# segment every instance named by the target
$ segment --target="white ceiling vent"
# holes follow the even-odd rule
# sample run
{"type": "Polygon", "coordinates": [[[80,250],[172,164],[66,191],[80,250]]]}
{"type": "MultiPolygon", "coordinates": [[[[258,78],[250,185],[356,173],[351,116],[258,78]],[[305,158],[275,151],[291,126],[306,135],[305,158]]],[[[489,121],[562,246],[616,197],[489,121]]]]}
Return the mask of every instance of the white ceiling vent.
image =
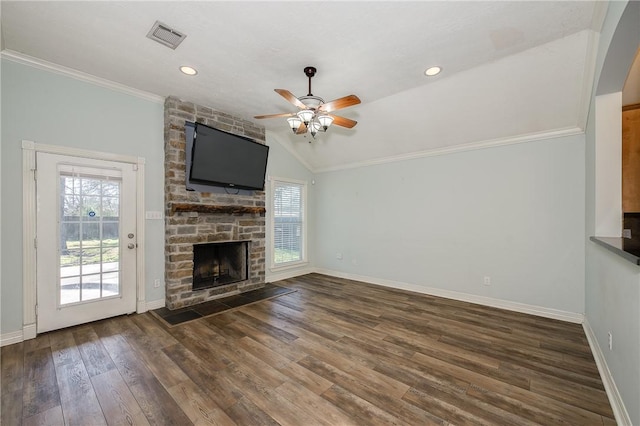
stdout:
{"type": "Polygon", "coordinates": [[[158,21],[156,21],[150,31],[148,32],[147,37],[164,45],[173,49],[176,49],[181,42],[187,37],[183,34],[158,21]]]}

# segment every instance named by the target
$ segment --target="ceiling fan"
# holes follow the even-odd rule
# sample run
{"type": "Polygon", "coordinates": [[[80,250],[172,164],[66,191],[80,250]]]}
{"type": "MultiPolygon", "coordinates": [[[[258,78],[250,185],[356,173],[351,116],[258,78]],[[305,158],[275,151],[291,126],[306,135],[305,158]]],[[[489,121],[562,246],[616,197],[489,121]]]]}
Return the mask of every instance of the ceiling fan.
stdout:
{"type": "Polygon", "coordinates": [[[295,134],[301,134],[310,133],[314,139],[318,132],[324,132],[333,124],[347,128],[353,128],[357,123],[356,121],[343,117],[331,114],[333,111],[359,104],[362,101],[355,95],[349,95],[326,103],[322,98],[315,96],[311,93],[311,80],[317,71],[315,67],[309,66],[304,68],[304,72],[308,79],[308,95],[297,98],[290,91],[283,89],[273,89],[289,102],[300,109],[295,113],[287,113],[263,115],[253,117],[259,119],[286,117],[290,127],[295,134]]]}

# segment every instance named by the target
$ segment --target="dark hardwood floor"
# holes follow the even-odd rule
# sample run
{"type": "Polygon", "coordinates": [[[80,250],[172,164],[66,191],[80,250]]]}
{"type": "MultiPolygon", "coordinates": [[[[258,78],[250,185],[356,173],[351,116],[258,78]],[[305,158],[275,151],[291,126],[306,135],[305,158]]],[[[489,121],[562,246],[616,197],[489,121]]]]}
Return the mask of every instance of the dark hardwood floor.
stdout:
{"type": "Polygon", "coordinates": [[[44,334],[32,340],[2,348],[2,425],[124,425],[129,424],[196,425],[328,425],[429,424],[508,425],[540,424],[599,425],[616,424],[582,326],[501,310],[313,274],[277,283],[297,290],[276,298],[171,327],[149,313],[120,317],[44,334]]]}

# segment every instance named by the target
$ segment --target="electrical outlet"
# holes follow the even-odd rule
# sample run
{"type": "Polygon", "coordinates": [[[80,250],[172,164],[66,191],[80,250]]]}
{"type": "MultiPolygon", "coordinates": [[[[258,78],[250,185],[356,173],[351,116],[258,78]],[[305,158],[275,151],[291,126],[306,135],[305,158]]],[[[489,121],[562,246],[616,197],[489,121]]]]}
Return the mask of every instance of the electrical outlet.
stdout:
{"type": "Polygon", "coordinates": [[[491,277],[487,276],[485,276],[484,279],[483,284],[486,286],[490,286],[491,284],[491,277]]]}
{"type": "Polygon", "coordinates": [[[155,279],[154,282],[154,288],[159,288],[161,285],[161,280],[159,279],[155,279]]]}
{"type": "Polygon", "coordinates": [[[343,259],[343,256],[341,252],[338,252],[336,255],[336,259],[341,260],[343,259]]]}
{"type": "Polygon", "coordinates": [[[612,332],[608,332],[608,342],[609,350],[612,350],[613,346],[613,341],[612,332]]]}

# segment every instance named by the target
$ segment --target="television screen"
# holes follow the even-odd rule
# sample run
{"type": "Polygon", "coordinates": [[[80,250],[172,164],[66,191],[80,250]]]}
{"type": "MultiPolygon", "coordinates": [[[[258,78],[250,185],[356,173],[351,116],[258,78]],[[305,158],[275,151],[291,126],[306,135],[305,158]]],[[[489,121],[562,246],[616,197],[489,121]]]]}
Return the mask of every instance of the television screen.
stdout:
{"type": "Polygon", "coordinates": [[[265,177],[269,147],[246,138],[219,130],[196,122],[191,155],[189,181],[224,187],[253,190],[264,190],[265,177]]]}

